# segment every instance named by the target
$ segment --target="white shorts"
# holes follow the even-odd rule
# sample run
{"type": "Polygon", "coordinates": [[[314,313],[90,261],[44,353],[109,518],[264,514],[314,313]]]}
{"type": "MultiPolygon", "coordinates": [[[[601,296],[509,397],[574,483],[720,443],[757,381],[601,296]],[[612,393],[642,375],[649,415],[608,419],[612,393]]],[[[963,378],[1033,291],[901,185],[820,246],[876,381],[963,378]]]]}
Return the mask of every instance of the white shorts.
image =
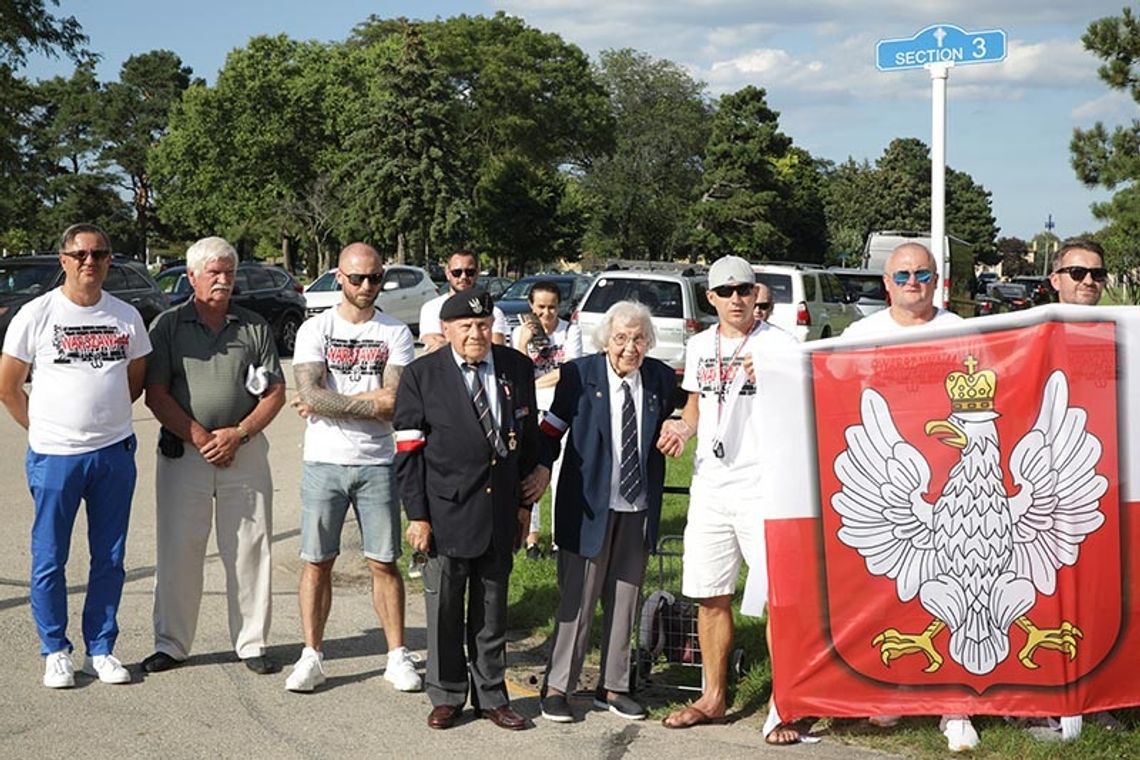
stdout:
{"type": "Polygon", "coordinates": [[[694,480],[691,487],[689,508],[684,536],[682,594],[697,599],[734,594],[742,559],[749,568],[749,596],[761,592],[766,599],[766,558],[763,520],[756,492],[731,496],[694,480]]]}

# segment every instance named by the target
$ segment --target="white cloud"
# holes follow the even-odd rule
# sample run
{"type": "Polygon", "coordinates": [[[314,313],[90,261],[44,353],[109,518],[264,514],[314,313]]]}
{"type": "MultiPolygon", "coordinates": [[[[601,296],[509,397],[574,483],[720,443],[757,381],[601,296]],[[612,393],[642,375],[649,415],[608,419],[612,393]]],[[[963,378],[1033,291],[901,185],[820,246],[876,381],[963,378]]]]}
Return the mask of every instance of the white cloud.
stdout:
{"type": "Polygon", "coordinates": [[[1124,92],[1118,91],[1111,91],[1101,96],[1081,103],[1072,110],[1071,116],[1075,124],[1090,125],[1094,122],[1101,121],[1110,125],[1124,124],[1132,120],[1140,118],[1140,108],[1134,100],[1124,92]]]}

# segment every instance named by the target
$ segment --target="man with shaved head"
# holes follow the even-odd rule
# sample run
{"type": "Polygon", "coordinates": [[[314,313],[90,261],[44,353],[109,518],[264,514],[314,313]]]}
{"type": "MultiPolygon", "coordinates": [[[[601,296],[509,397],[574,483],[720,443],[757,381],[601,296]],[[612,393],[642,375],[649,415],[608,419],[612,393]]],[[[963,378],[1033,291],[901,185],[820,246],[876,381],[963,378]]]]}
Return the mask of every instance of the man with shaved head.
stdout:
{"type": "Polygon", "coordinates": [[[889,296],[890,306],[848,326],[842,336],[846,338],[876,336],[892,332],[898,329],[932,323],[941,323],[960,320],[960,316],[936,306],[934,302],[939,280],[934,256],[923,244],[909,242],[900,245],[893,250],[884,267],[883,280],[889,296]]]}
{"type": "Polygon", "coordinates": [[[342,289],[342,303],[305,322],[298,333],[293,364],[298,393],[292,404],[306,420],[301,487],[301,557],[304,561],[298,593],[305,646],[285,684],[289,691],[310,692],[325,682],[322,647],[324,631],[331,605],[333,565],[340,550],[340,536],[349,505],[355,510],[365,556],[371,572],[373,605],[388,642],[385,678],[399,691],[418,691],[422,684],[404,642],[404,583],[396,563],[401,551],[399,506],[393,469],[395,452],[392,423],[396,392],[404,367],[414,359],[413,338],[407,326],[375,308],[383,277],[383,259],[372,246],[353,242],[340,253],[336,278],[342,289]]]}

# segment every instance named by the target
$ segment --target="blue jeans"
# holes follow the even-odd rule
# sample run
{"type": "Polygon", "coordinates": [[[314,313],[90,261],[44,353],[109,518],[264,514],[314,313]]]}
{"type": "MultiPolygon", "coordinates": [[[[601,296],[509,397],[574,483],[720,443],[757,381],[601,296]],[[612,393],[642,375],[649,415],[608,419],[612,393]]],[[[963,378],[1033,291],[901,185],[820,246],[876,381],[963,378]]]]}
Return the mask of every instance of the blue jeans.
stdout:
{"type": "Polygon", "coordinates": [[[83,636],[87,655],[104,655],[112,653],[119,630],[116,618],[125,578],[124,557],[131,502],[136,480],[135,450],[138,446],[134,435],[94,452],[71,455],[46,455],[27,450],[26,473],[35,508],[31,539],[31,608],[40,638],[42,654],[73,650],[72,644],[67,637],[67,587],[65,571],[70,549],[71,537],[81,498],[86,503],[90,565],[83,615],[83,636]]]}
{"type": "Polygon", "coordinates": [[[339,556],[342,529],[350,506],[354,509],[361,534],[363,554],[368,558],[383,563],[395,562],[401,555],[401,519],[393,465],[344,465],[303,461],[301,484],[301,558],[310,563],[320,563],[339,556]]]}

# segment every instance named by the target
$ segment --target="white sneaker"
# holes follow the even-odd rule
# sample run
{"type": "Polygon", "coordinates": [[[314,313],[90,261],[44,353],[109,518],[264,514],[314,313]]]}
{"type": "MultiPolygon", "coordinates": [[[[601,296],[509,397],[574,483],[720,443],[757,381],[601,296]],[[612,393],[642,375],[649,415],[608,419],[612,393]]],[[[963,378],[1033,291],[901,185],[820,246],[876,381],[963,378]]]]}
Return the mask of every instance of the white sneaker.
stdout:
{"type": "Polygon", "coordinates": [[[126,684],[132,680],[129,671],[123,666],[119,660],[112,655],[85,655],[82,671],[88,675],[96,677],[103,683],[112,684],[126,684]]]}
{"type": "Polygon", "coordinates": [[[323,670],[323,654],[309,647],[304,647],[301,656],[294,666],[286,681],[286,689],[295,692],[312,692],[317,687],[325,683],[326,676],[323,670]]]}
{"type": "Polygon", "coordinates": [[[74,686],[74,667],[69,651],[62,650],[45,656],[45,670],[42,683],[45,687],[58,689],[63,688],[69,688],[74,686]]]}
{"type": "Polygon", "coordinates": [[[973,750],[978,746],[979,740],[978,734],[973,726],[969,716],[960,715],[943,716],[940,721],[940,729],[947,739],[949,752],[960,752],[973,750]]]}
{"type": "Polygon", "coordinates": [[[422,689],[422,680],[415,670],[415,659],[408,651],[406,647],[400,647],[390,651],[387,656],[387,663],[384,678],[389,682],[399,691],[407,692],[418,691],[422,689]]]}

